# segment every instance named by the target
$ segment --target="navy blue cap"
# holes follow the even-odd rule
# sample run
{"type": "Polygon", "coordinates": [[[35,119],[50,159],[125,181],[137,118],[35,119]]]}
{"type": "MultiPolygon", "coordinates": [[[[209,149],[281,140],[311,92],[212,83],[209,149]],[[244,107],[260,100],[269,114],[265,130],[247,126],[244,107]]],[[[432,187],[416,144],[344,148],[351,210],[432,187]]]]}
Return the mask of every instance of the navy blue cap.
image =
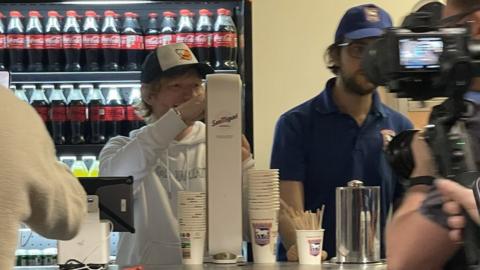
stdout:
{"type": "Polygon", "coordinates": [[[384,29],[387,28],[392,27],[392,21],[389,14],[384,10],[373,4],[366,4],[350,8],[343,16],[337,28],[335,36],[335,43],[341,43],[346,41],[344,40],[353,40],[380,36],[384,33],[384,29]]]}

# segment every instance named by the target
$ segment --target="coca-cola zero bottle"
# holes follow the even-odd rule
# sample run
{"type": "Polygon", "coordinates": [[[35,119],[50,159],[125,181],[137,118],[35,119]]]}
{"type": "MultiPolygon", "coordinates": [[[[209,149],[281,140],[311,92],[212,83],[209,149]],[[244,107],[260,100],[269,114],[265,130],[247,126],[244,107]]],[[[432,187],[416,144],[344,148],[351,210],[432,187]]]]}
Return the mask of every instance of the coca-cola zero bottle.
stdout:
{"type": "Polygon", "coordinates": [[[214,25],[213,46],[215,50],[215,69],[227,69],[225,70],[237,69],[236,57],[237,43],[237,34],[235,25],[232,19],[229,14],[229,10],[221,8],[217,10],[217,18],[214,25]]]}
{"type": "Polygon", "coordinates": [[[103,59],[103,70],[111,71],[115,71],[119,69],[119,54],[121,46],[120,32],[118,29],[115,19],[116,13],[110,10],[104,11],[104,21],[101,30],[101,44],[103,59]]]}
{"type": "Polygon", "coordinates": [[[136,18],[136,14],[131,12],[124,12],[124,20],[121,33],[121,46],[123,62],[123,68],[126,70],[139,70],[143,57],[144,45],[144,41],[142,31],[137,19],[136,18]]]}
{"type": "Polygon", "coordinates": [[[38,72],[43,71],[43,52],[45,48],[45,43],[44,36],[43,27],[40,20],[40,12],[33,10],[29,12],[29,17],[25,33],[25,47],[27,51],[28,59],[28,71],[38,72]]]}
{"type": "Polygon", "coordinates": [[[158,23],[157,19],[158,15],[157,13],[149,13],[149,17],[146,29],[145,30],[144,39],[145,45],[145,49],[147,53],[156,49],[159,45],[159,33],[158,23]]]}
{"type": "Polygon", "coordinates": [[[25,36],[24,27],[21,21],[22,14],[18,11],[9,11],[10,18],[7,27],[7,48],[9,51],[9,66],[11,71],[17,71],[19,72],[24,71],[24,58],[25,40],[25,36]]]}
{"type": "Polygon", "coordinates": [[[191,16],[191,11],[187,9],[184,9],[180,10],[180,16],[177,27],[177,31],[176,42],[178,43],[182,43],[186,44],[189,48],[193,48],[194,46],[195,35],[194,31],[193,20],[191,16]]]}
{"type": "Polygon", "coordinates": [[[50,99],[50,108],[49,112],[50,124],[51,135],[53,140],[55,144],[66,144],[67,128],[67,109],[66,100],[62,90],[53,88],[51,92],[49,99],[50,99]]]}
{"type": "Polygon", "coordinates": [[[62,70],[63,49],[62,32],[59,20],[59,15],[57,11],[48,11],[48,17],[47,22],[45,28],[45,46],[47,57],[47,71],[57,72],[62,70]]]}
{"type": "Polygon", "coordinates": [[[79,24],[78,25],[77,15],[76,11],[70,10],[66,12],[67,16],[64,26],[62,40],[65,53],[65,71],[81,71],[80,60],[80,55],[82,47],[82,37],[79,24]]]}
{"type": "Polygon", "coordinates": [[[170,44],[176,43],[176,22],[175,18],[176,14],[170,11],[166,11],[164,12],[163,13],[163,18],[160,27],[159,41],[159,46],[164,46],[170,44]]]}
{"type": "Polygon", "coordinates": [[[213,27],[210,16],[210,11],[206,9],[200,9],[199,12],[199,18],[196,27],[195,38],[195,42],[194,46],[193,51],[197,58],[199,62],[205,63],[211,65],[210,61],[211,55],[212,46],[213,38],[213,27]]]}
{"type": "Polygon", "coordinates": [[[98,25],[96,17],[97,15],[95,11],[90,10],[85,12],[85,19],[82,28],[82,41],[84,50],[85,58],[85,62],[84,69],[88,71],[96,71],[100,70],[99,62],[100,40],[100,29],[98,25]]]}

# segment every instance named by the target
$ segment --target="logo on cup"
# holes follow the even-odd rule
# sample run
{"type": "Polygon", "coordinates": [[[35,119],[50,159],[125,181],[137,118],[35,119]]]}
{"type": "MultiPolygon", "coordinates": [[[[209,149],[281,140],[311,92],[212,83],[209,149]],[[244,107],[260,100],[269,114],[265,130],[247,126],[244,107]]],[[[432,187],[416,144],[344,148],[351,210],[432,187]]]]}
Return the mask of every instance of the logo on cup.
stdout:
{"type": "Polygon", "coordinates": [[[309,245],[309,249],[310,255],[314,256],[318,256],[320,254],[321,250],[321,239],[310,239],[312,240],[308,240],[309,245]]]}
{"type": "Polygon", "coordinates": [[[255,234],[255,243],[260,246],[268,245],[270,242],[270,235],[272,224],[270,223],[254,223],[252,224],[255,234]]]}
{"type": "Polygon", "coordinates": [[[218,117],[218,119],[216,119],[212,120],[211,125],[212,123],[212,127],[218,126],[221,127],[231,127],[231,122],[236,119],[238,119],[238,114],[233,114],[233,115],[226,113],[227,114],[218,117]]]}

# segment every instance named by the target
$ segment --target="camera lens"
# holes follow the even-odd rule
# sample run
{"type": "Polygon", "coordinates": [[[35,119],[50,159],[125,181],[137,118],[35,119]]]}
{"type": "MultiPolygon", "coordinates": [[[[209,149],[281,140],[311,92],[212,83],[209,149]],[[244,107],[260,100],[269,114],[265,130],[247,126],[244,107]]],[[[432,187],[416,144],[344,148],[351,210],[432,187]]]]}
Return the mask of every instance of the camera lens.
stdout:
{"type": "Polygon", "coordinates": [[[403,131],[393,138],[391,142],[387,145],[386,153],[387,159],[395,172],[395,173],[399,175],[406,180],[408,180],[413,170],[414,166],[414,162],[413,155],[411,149],[411,143],[414,136],[419,130],[412,130],[403,131]]]}

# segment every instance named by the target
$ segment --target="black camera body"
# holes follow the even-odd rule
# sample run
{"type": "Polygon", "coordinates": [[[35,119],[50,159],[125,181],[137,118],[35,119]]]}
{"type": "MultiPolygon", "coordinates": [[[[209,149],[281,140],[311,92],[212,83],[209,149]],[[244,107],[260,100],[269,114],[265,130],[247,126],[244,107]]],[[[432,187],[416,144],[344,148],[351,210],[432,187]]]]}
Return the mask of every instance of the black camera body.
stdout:
{"type": "Polygon", "coordinates": [[[387,86],[390,91],[397,93],[397,97],[405,97],[417,100],[424,100],[436,97],[450,97],[463,88],[462,95],[466,90],[477,66],[474,60],[478,53],[478,43],[471,40],[468,28],[438,28],[432,25],[421,23],[423,14],[412,13],[413,18],[420,17],[420,20],[410,19],[415,22],[401,28],[393,28],[387,29],[385,35],[368,47],[362,60],[362,67],[368,79],[375,84],[387,86]]]}

